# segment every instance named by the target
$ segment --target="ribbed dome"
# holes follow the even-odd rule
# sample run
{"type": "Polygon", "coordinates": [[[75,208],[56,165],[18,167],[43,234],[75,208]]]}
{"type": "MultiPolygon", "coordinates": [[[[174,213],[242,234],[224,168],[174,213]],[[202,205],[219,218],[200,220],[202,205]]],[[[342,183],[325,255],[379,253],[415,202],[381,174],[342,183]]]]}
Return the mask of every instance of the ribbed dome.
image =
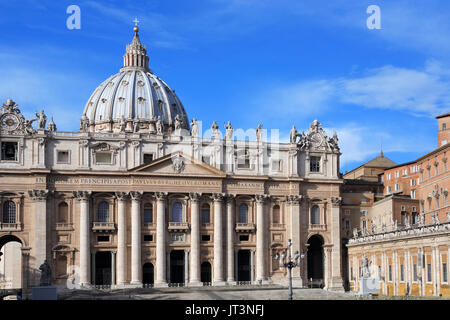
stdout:
{"type": "Polygon", "coordinates": [[[88,119],[90,129],[94,131],[119,131],[121,121],[126,123],[126,130],[132,130],[134,122],[139,122],[139,131],[152,131],[150,123],[155,123],[159,116],[165,127],[173,127],[177,113],[182,120],[181,128],[189,129],[189,121],[183,105],[173,90],[162,80],[153,74],[148,67],[148,59],[145,46],[141,44],[137,33],[139,29],[135,28],[135,35],[132,43],[128,45],[124,59],[124,66],[119,73],[112,76],[106,80],[96,88],[85,106],[82,119],[82,123],[88,119]]]}

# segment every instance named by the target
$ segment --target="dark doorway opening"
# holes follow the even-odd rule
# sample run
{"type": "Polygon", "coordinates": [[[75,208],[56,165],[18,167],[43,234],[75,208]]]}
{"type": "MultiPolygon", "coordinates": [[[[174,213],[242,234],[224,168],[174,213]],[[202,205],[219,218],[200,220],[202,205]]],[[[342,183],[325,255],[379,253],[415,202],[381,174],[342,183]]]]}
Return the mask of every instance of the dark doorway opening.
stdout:
{"type": "Polygon", "coordinates": [[[345,291],[349,291],[350,289],[350,285],[348,275],[348,250],[347,245],[348,241],[349,240],[344,238],[342,241],[342,272],[343,276],[344,288],[345,291]]]}
{"type": "Polygon", "coordinates": [[[238,253],[238,274],[237,281],[247,282],[252,280],[251,279],[250,250],[239,250],[238,253]]]}
{"type": "Polygon", "coordinates": [[[201,282],[206,283],[211,283],[211,264],[208,262],[203,262],[201,265],[201,282]]]}
{"type": "Polygon", "coordinates": [[[184,278],[185,272],[185,252],[182,250],[173,250],[170,254],[170,283],[184,284],[185,280],[184,278]]]}
{"type": "Polygon", "coordinates": [[[143,284],[154,284],[154,267],[152,263],[145,263],[143,266],[143,284]]]}
{"type": "Polygon", "coordinates": [[[309,245],[307,253],[307,274],[310,287],[323,287],[323,242],[324,244],[322,237],[318,235],[313,235],[308,241],[309,245]]]}
{"type": "Polygon", "coordinates": [[[111,252],[107,251],[100,251],[95,254],[95,285],[111,285],[111,252]]]}

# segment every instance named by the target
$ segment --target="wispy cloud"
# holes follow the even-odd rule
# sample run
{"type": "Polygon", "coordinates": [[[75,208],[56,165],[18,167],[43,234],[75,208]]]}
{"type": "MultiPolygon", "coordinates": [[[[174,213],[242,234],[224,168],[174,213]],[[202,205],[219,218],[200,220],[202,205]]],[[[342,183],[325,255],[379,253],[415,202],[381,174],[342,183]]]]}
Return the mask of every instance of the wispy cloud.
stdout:
{"type": "Polygon", "coordinates": [[[414,115],[431,116],[448,111],[450,98],[450,69],[446,69],[436,61],[429,61],[425,67],[419,70],[395,67],[390,65],[368,70],[358,77],[346,77],[309,81],[302,81],[293,84],[266,90],[258,100],[267,109],[276,106],[281,115],[291,114],[300,117],[320,114],[330,109],[343,108],[347,105],[353,105],[376,109],[400,110],[414,115]]]}

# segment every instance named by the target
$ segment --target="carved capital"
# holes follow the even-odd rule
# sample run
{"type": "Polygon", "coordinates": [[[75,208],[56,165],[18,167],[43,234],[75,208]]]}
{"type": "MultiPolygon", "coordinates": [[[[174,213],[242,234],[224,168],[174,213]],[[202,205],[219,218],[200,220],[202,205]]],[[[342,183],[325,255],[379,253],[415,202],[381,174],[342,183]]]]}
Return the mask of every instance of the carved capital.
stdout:
{"type": "Polygon", "coordinates": [[[331,201],[332,207],[338,207],[340,206],[342,202],[342,198],[340,197],[331,197],[331,201]]]}
{"type": "Polygon", "coordinates": [[[189,193],[190,200],[193,201],[198,201],[200,198],[202,194],[200,193],[193,192],[189,193]]]}
{"type": "Polygon", "coordinates": [[[298,204],[303,200],[303,196],[301,195],[288,195],[287,197],[286,195],[286,200],[289,204],[293,205],[294,204],[298,204]]]}
{"type": "Polygon", "coordinates": [[[87,140],[79,140],[79,145],[82,147],[87,147],[89,145],[89,141],[87,140]]]}
{"type": "Polygon", "coordinates": [[[236,195],[234,194],[227,194],[226,197],[226,202],[230,204],[234,203],[236,195]]]}
{"type": "Polygon", "coordinates": [[[92,191],[73,191],[73,196],[79,201],[88,200],[90,197],[92,193],[92,191]]]}
{"type": "Polygon", "coordinates": [[[115,192],[115,194],[116,198],[120,201],[122,201],[126,200],[127,196],[128,198],[129,193],[127,192],[115,192]]]}
{"type": "Polygon", "coordinates": [[[256,196],[255,194],[255,199],[257,203],[264,203],[267,198],[268,200],[269,196],[265,194],[257,194],[256,196]]]}
{"type": "Polygon", "coordinates": [[[213,192],[212,197],[215,202],[219,202],[223,201],[223,200],[225,196],[225,194],[223,193],[214,193],[213,192]]]}
{"type": "Polygon", "coordinates": [[[136,200],[137,201],[141,200],[143,195],[143,191],[132,191],[131,190],[130,195],[132,199],[132,200],[136,200]]]}
{"type": "Polygon", "coordinates": [[[34,190],[34,189],[28,191],[28,194],[31,200],[36,201],[43,201],[47,199],[47,196],[49,192],[48,190],[34,190]]]}
{"type": "Polygon", "coordinates": [[[165,201],[167,197],[168,193],[166,192],[155,192],[155,197],[156,197],[158,201],[165,201]]]}

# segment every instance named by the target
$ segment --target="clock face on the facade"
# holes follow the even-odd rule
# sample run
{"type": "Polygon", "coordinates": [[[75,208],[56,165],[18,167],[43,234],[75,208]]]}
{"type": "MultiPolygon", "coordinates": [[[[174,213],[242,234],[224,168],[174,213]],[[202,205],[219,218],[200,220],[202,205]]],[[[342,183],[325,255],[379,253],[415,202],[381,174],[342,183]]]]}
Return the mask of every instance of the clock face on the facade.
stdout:
{"type": "Polygon", "coordinates": [[[313,146],[316,147],[320,145],[322,140],[321,136],[318,134],[316,133],[311,136],[311,141],[313,146]]]}
{"type": "Polygon", "coordinates": [[[1,127],[8,130],[13,130],[17,128],[19,124],[19,120],[16,115],[11,114],[7,114],[1,117],[0,123],[1,127]]]}

